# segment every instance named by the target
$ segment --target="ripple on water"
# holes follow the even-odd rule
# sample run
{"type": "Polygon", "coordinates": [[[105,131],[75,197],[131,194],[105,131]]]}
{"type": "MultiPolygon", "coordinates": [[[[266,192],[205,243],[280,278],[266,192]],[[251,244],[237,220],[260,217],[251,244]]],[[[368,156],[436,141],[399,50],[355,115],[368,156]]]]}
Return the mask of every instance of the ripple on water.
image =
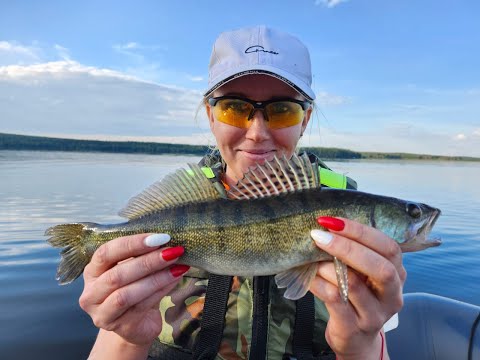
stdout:
{"type": "MultiPolygon", "coordinates": [[[[116,214],[126,203],[128,199],[176,168],[190,162],[197,162],[200,157],[191,157],[114,154],[87,154],[52,152],[0,152],[0,299],[0,340],[1,358],[31,358],[34,353],[38,358],[59,359],[72,358],[72,354],[77,354],[79,359],[87,357],[96,331],[87,315],[80,310],[78,303],[83,284],[82,278],[67,286],[58,286],[55,280],[56,269],[60,258],[58,249],[50,248],[43,236],[45,229],[56,224],[83,221],[106,223],[122,221],[116,214]]],[[[443,245],[417,253],[404,254],[404,263],[408,273],[404,292],[421,291],[446,296],[480,305],[480,267],[478,263],[480,244],[478,215],[480,211],[480,188],[477,183],[480,176],[480,167],[476,164],[437,162],[348,161],[327,163],[335,170],[346,173],[358,181],[361,190],[425,202],[441,209],[443,213],[434,228],[433,235],[442,237],[443,245]]]]}

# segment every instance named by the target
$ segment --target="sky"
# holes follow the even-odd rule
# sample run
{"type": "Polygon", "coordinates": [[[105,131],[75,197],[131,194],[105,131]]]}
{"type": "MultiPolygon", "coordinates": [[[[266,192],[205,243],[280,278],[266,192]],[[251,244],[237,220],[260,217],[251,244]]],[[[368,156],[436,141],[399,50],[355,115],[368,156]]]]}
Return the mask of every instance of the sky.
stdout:
{"type": "Polygon", "coordinates": [[[214,145],[201,104],[203,90],[207,88],[209,58],[214,40],[223,31],[254,25],[264,24],[295,35],[307,45],[311,54],[314,90],[317,96],[315,113],[300,145],[344,148],[361,151],[401,152],[444,155],[480,156],[480,2],[476,0],[398,1],[365,0],[229,1],[129,1],[16,1],[0,0],[0,132],[75,138],[154,141],[214,145]]]}

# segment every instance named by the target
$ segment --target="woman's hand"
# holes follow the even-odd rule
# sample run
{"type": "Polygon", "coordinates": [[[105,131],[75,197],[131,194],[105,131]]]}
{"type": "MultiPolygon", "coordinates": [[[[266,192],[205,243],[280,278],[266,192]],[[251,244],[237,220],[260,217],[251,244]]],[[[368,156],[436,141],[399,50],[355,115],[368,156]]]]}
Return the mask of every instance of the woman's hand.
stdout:
{"type": "Polygon", "coordinates": [[[343,218],[319,217],[318,223],[331,231],[312,230],[312,237],[316,242],[318,247],[341,260],[348,265],[349,302],[345,303],[341,298],[337,284],[336,273],[332,262],[323,262],[319,263],[317,275],[313,281],[309,290],[324,302],[330,315],[326,331],[326,340],[337,355],[338,359],[387,359],[388,355],[385,350],[385,356],[380,357],[380,353],[384,347],[382,329],[385,322],[402,308],[403,304],[402,290],[406,277],[406,272],[402,264],[402,251],[395,241],[377,229],[343,218]]]}
{"type": "MultiPolygon", "coordinates": [[[[84,289],[79,301],[81,308],[89,314],[96,326],[109,332],[113,332],[126,342],[138,347],[148,348],[161,331],[162,323],[159,305],[160,300],[172,290],[189,267],[184,265],[174,265],[175,261],[183,254],[183,247],[163,248],[159,250],[159,246],[163,245],[169,241],[170,237],[165,234],[140,234],[117,238],[101,246],[94,254],[91,261],[84,270],[84,289]]],[[[97,342],[106,337],[103,335],[98,337],[97,342]]]]}

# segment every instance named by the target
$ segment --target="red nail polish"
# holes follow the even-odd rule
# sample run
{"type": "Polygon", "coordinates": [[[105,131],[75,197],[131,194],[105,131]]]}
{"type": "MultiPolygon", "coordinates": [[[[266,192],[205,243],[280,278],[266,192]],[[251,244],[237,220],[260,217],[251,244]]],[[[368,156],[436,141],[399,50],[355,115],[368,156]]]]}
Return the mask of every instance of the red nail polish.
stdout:
{"type": "Polygon", "coordinates": [[[166,261],[170,261],[175,259],[179,257],[184,254],[184,248],[181,246],[176,246],[178,247],[174,247],[163,250],[161,254],[163,259],[166,261]]]}
{"type": "Polygon", "coordinates": [[[317,222],[322,226],[330,230],[339,231],[343,230],[345,226],[345,224],[343,220],[337,218],[325,216],[320,216],[322,217],[317,218],[317,222]]]}
{"type": "Polygon", "coordinates": [[[170,270],[171,274],[175,277],[178,277],[182,275],[187,272],[190,268],[190,266],[186,265],[175,265],[170,268],[170,270]]]}

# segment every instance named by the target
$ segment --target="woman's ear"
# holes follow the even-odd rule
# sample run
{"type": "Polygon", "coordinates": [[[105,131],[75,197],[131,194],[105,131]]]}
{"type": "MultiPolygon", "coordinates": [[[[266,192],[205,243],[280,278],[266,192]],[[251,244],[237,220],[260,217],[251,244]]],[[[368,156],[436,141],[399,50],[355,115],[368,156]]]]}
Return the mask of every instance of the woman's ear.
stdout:
{"type": "Polygon", "coordinates": [[[209,120],[209,124],[212,132],[214,131],[214,119],[211,105],[206,102],[205,103],[205,108],[207,116],[209,120]]]}
{"type": "Polygon", "coordinates": [[[313,108],[313,103],[305,112],[304,118],[302,122],[302,127],[301,134],[303,134],[310,120],[311,114],[312,116],[313,108]]]}

